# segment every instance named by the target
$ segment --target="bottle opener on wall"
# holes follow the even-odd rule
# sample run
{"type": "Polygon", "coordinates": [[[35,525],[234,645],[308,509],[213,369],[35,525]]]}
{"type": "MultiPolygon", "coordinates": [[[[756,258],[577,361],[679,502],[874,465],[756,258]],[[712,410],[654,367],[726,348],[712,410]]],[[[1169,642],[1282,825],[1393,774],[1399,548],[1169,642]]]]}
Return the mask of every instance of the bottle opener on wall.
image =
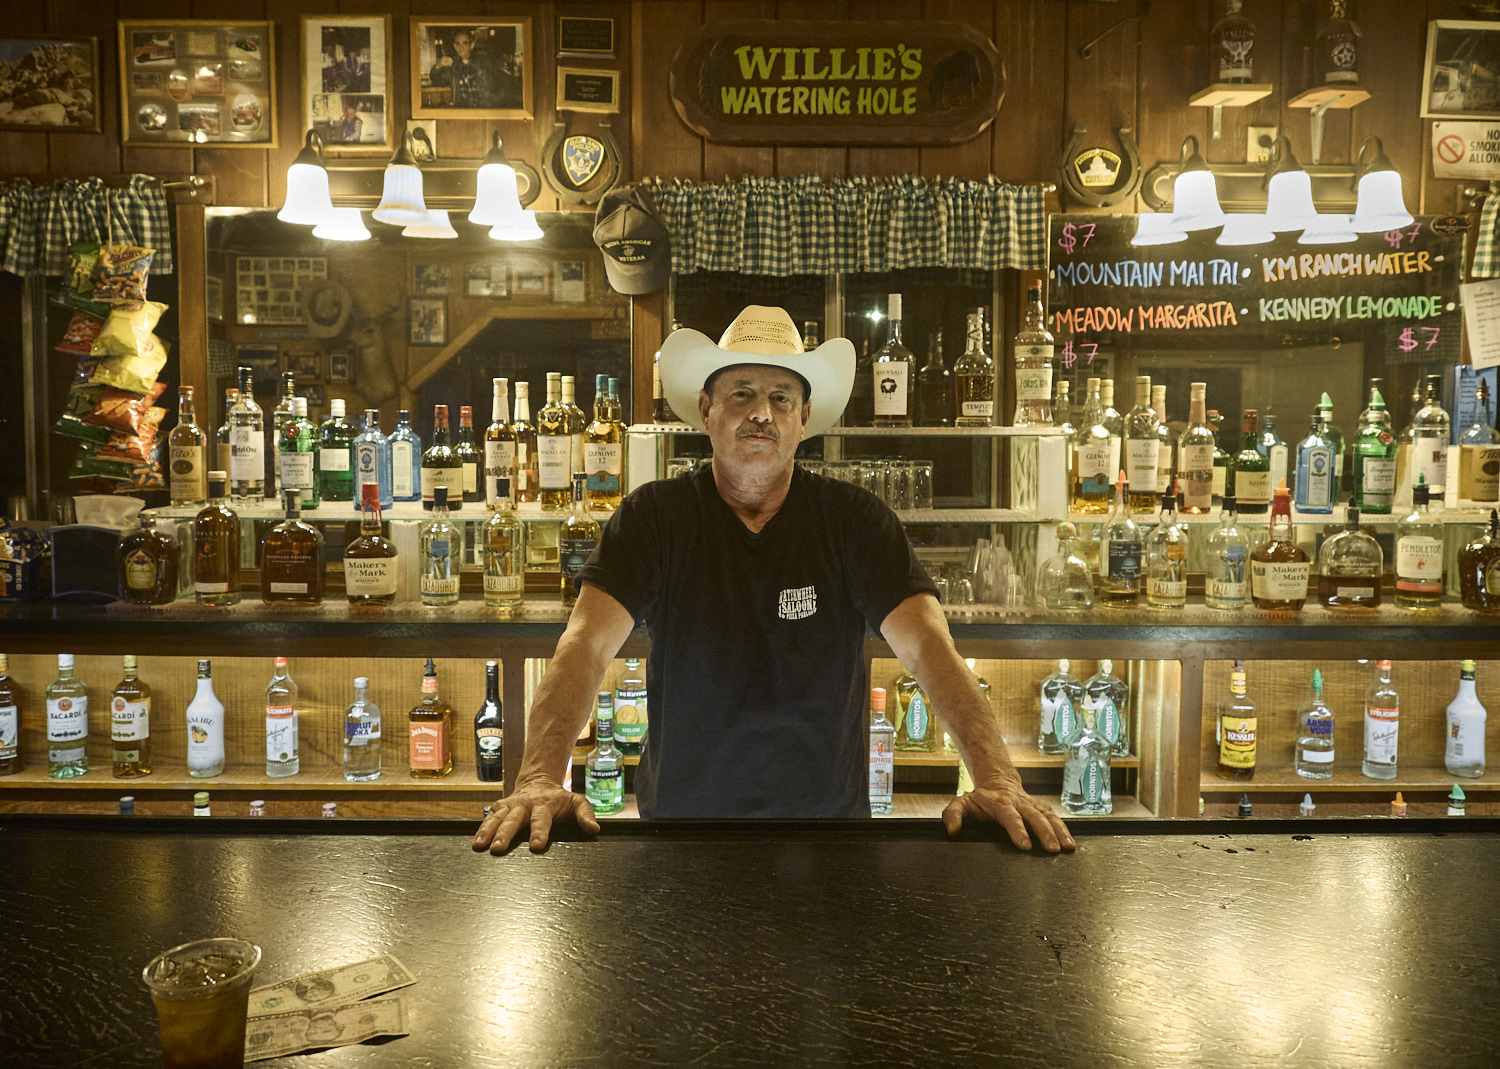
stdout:
{"type": "Polygon", "coordinates": [[[1118,139],[1124,156],[1102,147],[1083,148],[1085,128],[1077,125],[1064,153],[1062,168],[1062,183],[1069,196],[1077,203],[1091,207],[1112,207],[1134,196],[1140,188],[1142,176],[1141,161],[1129,127],[1118,128],[1118,139]]]}

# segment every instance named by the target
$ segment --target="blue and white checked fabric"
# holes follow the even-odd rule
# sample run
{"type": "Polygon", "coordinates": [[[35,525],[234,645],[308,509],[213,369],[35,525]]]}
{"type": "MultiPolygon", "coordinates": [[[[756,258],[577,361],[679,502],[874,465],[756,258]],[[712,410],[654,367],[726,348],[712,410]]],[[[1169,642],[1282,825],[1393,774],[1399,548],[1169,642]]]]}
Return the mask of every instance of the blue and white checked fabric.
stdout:
{"type": "Polygon", "coordinates": [[[0,186],[0,269],[22,276],[61,275],[68,271],[68,248],[77,241],[105,241],[111,233],[105,218],[113,220],[113,242],[155,248],[152,273],[171,274],[174,270],[170,208],[161,182],[146,175],[133,175],[125,187],[109,190],[99,178],[59,181],[38,188],[25,179],[14,179],[0,186]]]}
{"type": "Polygon", "coordinates": [[[1497,229],[1500,225],[1500,195],[1491,195],[1485,201],[1481,214],[1473,262],[1470,272],[1470,279],[1490,278],[1500,274],[1500,251],[1497,247],[1497,229]]]}

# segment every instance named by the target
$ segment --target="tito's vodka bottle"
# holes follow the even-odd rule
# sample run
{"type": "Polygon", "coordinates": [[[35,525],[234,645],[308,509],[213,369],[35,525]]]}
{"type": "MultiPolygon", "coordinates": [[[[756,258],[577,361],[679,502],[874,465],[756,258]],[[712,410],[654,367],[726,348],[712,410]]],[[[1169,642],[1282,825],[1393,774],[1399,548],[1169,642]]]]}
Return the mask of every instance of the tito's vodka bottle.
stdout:
{"type": "Polygon", "coordinates": [[[169,484],[171,504],[198,504],[206,501],[208,463],[205,434],[195,422],[194,387],[183,386],[179,388],[179,420],[168,436],[170,467],[169,484]]]}
{"type": "Polygon", "coordinates": [[[1016,379],[1016,405],[1013,426],[1051,426],[1053,336],[1046,328],[1040,280],[1032,280],[1028,285],[1027,303],[1023,325],[1015,336],[1013,351],[1016,379]]]}
{"type": "Polygon", "coordinates": [[[912,425],[912,368],[915,362],[914,355],[902,343],[902,294],[888,294],[888,340],[874,356],[872,363],[874,426],[908,427],[912,425]]]}

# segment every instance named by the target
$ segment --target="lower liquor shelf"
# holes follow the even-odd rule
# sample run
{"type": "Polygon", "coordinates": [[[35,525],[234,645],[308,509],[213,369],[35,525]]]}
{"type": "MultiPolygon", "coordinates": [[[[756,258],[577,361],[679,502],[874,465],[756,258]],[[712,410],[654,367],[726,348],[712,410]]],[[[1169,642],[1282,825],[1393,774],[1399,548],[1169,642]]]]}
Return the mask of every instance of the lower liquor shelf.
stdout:
{"type": "MultiPolygon", "coordinates": [[[[923,752],[895,751],[894,761],[897,766],[930,767],[951,767],[956,769],[960,763],[957,754],[946,752],[923,752]]],[[[1065,755],[1053,755],[1030,752],[1021,752],[1012,745],[1010,757],[1014,766],[1018,768],[1062,768],[1066,759],[1065,755]]],[[[1113,769],[1134,769],[1140,767],[1140,758],[1134,755],[1112,758],[1110,764],[1113,769]]],[[[582,765],[593,747],[587,746],[577,746],[573,753],[573,765],[582,765]]],[[[622,758],[626,767],[639,765],[639,756],[629,755],[622,758]]]]}
{"type": "Polygon", "coordinates": [[[1335,792],[1378,792],[1403,790],[1448,790],[1457,782],[1466,793],[1476,791],[1500,791],[1500,770],[1490,770],[1479,778],[1457,778],[1440,766],[1412,766],[1399,769],[1398,778],[1388,780],[1371,778],[1354,769],[1337,769],[1331,779],[1319,780],[1302,777],[1291,769],[1257,770],[1254,780],[1230,780],[1219,777],[1213,768],[1203,768],[1199,789],[1205,794],[1234,794],[1270,791],[1335,792]]]}
{"type": "Polygon", "coordinates": [[[206,778],[190,778],[185,769],[157,770],[146,776],[116,779],[108,769],[92,769],[85,775],[63,779],[50,779],[45,768],[23,768],[17,773],[0,777],[0,792],[10,789],[32,790],[42,788],[70,791],[104,791],[122,794],[168,790],[215,791],[264,791],[269,793],[334,792],[382,792],[396,796],[404,792],[446,791],[477,792],[502,790],[502,783],[480,781],[472,768],[454,770],[450,775],[436,779],[418,779],[410,777],[406,769],[384,771],[379,779],[359,782],[346,781],[340,768],[309,769],[288,777],[268,777],[263,768],[228,768],[218,776],[206,778]]]}

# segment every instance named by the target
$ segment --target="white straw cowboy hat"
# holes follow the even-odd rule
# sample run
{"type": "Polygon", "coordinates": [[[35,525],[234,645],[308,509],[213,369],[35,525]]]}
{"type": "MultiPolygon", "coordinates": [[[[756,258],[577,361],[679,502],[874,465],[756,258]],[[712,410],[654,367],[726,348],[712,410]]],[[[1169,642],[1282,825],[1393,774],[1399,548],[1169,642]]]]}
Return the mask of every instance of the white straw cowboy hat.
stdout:
{"type": "Polygon", "coordinates": [[[830,339],[811,352],[804,352],[800,334],[789,314],[783,308],[749,305],[742,310],[724,333],[717,345],[701,332],[683,327],[667,337],[660,350],[660,371],[663,393],[677,417],[700,431],[704,429],[697,401],[707,379],[722,368],[746,364],[785,367],[801,376],[808,383],[811,409],[804,437],[811,438],[826,431],[841,417],[852,390],[855,367],[855,351],[851,342],[842,338],[830,339]]]}

